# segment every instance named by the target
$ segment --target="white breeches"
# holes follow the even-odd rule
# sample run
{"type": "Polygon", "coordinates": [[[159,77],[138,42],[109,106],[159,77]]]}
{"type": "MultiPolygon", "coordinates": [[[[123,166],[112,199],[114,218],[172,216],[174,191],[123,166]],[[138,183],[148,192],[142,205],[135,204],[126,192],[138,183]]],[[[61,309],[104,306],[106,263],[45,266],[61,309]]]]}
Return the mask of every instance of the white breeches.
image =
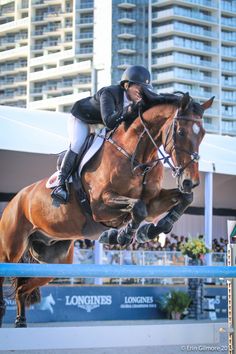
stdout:
{"type": "Polygon", "coordinates": [[[86,138],[89,134],[90,128],[89,130],[89,125],[76,118],[72,115],[71,114],[68,120],[68,133],[70,145],[70,149],[75,153],[79,153],[83,144],[84,143],[86,138]]]}

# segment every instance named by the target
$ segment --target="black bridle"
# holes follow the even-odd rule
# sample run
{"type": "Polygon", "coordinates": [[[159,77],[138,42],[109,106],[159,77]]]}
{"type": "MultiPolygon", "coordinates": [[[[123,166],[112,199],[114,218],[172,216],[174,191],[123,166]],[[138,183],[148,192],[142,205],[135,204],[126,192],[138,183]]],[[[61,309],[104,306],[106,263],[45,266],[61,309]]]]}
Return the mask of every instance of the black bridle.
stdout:
{"type": "Polygon", "coordinates": [[[134,151],[132,155],[131,155],[124,149],[117,144],[111,137],[114,132],[116,128],[107,135],[106,140],[114,146],[115,146],[117,150],[127,157],[131,162],[131,170],[133,174],[139,169],[142,171],[139,175],[143,176],[143,184],[145,184],[145,178],[147,173],[150,172],[161,160],[164,163],[168,164],[172,171],[172,176],[179,179],[189,164],[198,162],[200,158],[199,154],[196,152],[190,152],[181,147],[181,149],[176,146],[177,126],[177,120],[183,120],[194,121],[199,122],[199,119],[184,117],[177,114],[174,118],[172,123],[169,127],[166,137],[164,145],[164,150],[172,139],[174,143],[171,148],[170,152],[167,156],[163,154],[159,147],[156,143],[149,130],[146,124],[141,107],[139,104],[139,115],[143,128],[143,130],[140,135],[134,151]],[[161,157],[145,163],[140,163],[136,158],[138,148],[140,143],[142,139],[146,133],[153,145],[161,156],[161,157]],[[174,149],[176,153],[183,152],[192,158],[183,166],[174,166],[172,162],[170,161],[171,157],[171,153],[174,149]]]}

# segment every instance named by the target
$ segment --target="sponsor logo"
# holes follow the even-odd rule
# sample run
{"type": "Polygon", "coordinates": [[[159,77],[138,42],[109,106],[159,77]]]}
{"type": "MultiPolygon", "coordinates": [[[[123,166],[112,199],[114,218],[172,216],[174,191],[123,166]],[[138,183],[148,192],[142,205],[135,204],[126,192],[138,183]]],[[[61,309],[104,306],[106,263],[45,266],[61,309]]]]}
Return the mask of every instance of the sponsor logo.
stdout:
{"type": "Polygon", "coordinates": [[[51,293],[50,294],[50,295],[43,297],[40,303],[35,305],[35,308],[40,310],[47,311],[49,311],[52,315],[54,312],[53,305],[57,304],[56,303],[51,293]]]}
{"type": "Polygon", "coordinates": [[[79,308],[86,310],[87,312],[91,312],[92,310],[101,306],[105,306],[106,305],[110,306],[112,303],[112,296],[98,295],[88,296],[90,295],[81,296],[75,295],[71,296],[67,295],[65,298],[66,300],[65,305],[68,306],[76,306],[79,308]]]}
{"type": "Polygon", "coordinates": [[[4,299],[7,309],[7,311],[10,310],[16,310],[16,301],[14,299],[6,298],[5,297],[5,301],[4,299]]]}
{"type": "Polygon", "coordinates": [[[156,308],[157,306],[157,305],[154,300],[154,297],[152,296],[126,296],[124,297],[124,301],[120,306],[120,308],[156,308]]]}

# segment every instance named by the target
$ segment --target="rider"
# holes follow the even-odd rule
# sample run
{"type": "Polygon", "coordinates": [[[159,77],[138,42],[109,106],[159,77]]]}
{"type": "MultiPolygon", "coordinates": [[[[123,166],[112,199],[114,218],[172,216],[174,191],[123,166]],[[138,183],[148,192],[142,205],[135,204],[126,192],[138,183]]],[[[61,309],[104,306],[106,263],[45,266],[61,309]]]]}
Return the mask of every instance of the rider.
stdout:
{"type": "Polygon", "coordinates": [[[144,66],[134,65],[127,68],[124,72],[121,78],[120,84],[101,88],[94,96],[85,98],[78,101],[73,105],[69,119],[68,127],[70,146],[62,161],[58,177],[58,185],[51,193],[52,198],[59,200],[62,203],[67,203],[69,198],[68,192],[65,183],[73,170],[78,156],[89,132],[89,124],[104,124],[108,129],[112,129],[128,118],[134,113],[136,104],[141,100],[141,87],[145,86],[152,90],[151,82],[151,77],[150,73],[144,66]]]}

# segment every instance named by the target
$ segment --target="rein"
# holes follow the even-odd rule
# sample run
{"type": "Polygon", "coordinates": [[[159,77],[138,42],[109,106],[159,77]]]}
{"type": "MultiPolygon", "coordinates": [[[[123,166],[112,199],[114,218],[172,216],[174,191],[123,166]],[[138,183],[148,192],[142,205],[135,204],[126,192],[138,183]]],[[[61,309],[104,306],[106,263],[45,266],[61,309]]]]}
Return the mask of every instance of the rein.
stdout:
{"type": "Polygon", "coordinates": [[[120,152],[127,158],[131,161],[131,170],[133,175],[137,169],[141,169],[143,171],[139,176],[143,176],[143,180],[142,184],[146,184],[145,177],[146,179],[146,174],[150,172],[162,159],[164,163],[168,164],[172,171],[173,177],[180,177],[189,164],[193,162],[197,162],[200,157],[196,151],[191,153],[185,149],[181,149],[176,147],[176,126],[177,120],[183,120],[194,121],[199,122],[199,119],[193,118],[189,118],[177,115],[174,119],[168,130],[168,131],[164,145],[164,150],[171,140],[168,141],[170,133],[172,129],[172,134],[170,139],[173,137],[174,143],[171,149],[171,153],[174,149],[177,153],[177,151],[182,151],[187,154],[191,156],[191,160],[184,166],[179,166],[175,167],[170,160],[171,156],[169,153],[166,157],[156,143],[146,125],[141,107],[139,104],[139,116],[143,127],[143,131],[140,135],[134,151],[132,155],[128,153],[125,149],[119,146],[112,138],[113,133],[117,128],[113,129],[107,136],[105,139],[107,141],[111,144],[120,152]],[[136,158],[137,150],[140,143],[142,139],[145,134],[147,134],[150,140],[158,152],[161,156],[161,157],[145,163],[140,163],[136,158]]]}

